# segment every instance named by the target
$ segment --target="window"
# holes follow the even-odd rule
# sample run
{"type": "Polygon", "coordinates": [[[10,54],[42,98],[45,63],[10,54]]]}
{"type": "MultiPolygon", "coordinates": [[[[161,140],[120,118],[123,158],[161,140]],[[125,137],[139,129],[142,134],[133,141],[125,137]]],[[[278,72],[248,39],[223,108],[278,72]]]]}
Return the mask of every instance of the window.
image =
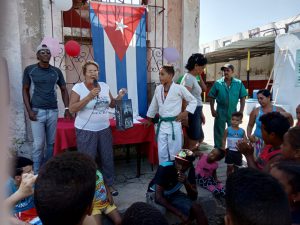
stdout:
{"type": "Polygon", "coordinates": [[[203,50],[204,55],[205,54],[210,52],[210,47],[205,47],[203,50]]]}
{"type": "Polygon", "coordinates": [[[223,47],[228,46],[230,43],[231,45],[231,40],[225,40],[227,41],[223,41],[223,47]]]}

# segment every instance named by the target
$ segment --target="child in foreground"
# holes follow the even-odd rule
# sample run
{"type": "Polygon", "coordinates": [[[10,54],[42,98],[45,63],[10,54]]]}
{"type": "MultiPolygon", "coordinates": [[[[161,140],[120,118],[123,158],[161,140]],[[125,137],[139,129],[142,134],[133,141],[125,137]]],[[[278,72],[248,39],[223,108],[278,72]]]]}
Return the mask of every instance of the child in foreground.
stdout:
{"type": "Polygon", "coordinates": [[[93,204],[92,216],[87,216],[84,221],[83,225],[100,225],[102,224],[101,220],[102,214],[106,215],[112,220],[115,225],[120,225],[121,223],[121,218],[116,206],[115,206],[112,195],[111,194],[108,190],[109,190],[107,186],[104,182],[102,173],[98,170],[96,172],[96,188],[94,197],[93,204]]]}
{"type": "Polygon", "coordinates": [[[245,130],[239,127],[239,126],[242,122],[243,114],[240,112],[235,112],[232,114],[231,121],[231,126],[230,126],[225,130],[222,142],[222,148],[225,149],[226,141],[227,143],[227,153],[225,158],[225,162],[227,165],[227,177],[236,169],[242,166],[242,155],[238,150],[236,147],[236,144],[243,139],[246,140],[246,135],[245,130]]]}
{"type": "Polygon", "coordinates": [[[294,127],[292,128],[291,128],[285,133],[283,138],[283,142],[281,146],[282,154],[284,159],[287,160],[298,161],[296,162],[300,163],[300,127],[294,127]]]}
{"type": "Polygon", "coordinates": [[[77,152],[65,152],[49,159],[40,169],[38,177],[35,183],[34,194],[34,202],[40,219],[44,225],[82,225],[84,220],[87,215],[91,215],[95,190],[96,178],[96,164],[92,158],[85,154],[77,152]]]}
{"type": "Polygon", "coordinates": [[[288,197],[293,225],[299,225],[300,223],[300,166],[299,162],[293,161],[282,161],[273,165],[270,171],[270,174],[279,181],[282,185],[288,197]]]}
{"type": "Polygon", "coordinates": [[[250,167],[269,172],[270,167],[273,163],[282,159],[283,157],[283,153],[281,149],[281,145],[283,144],[283,138],[285,134],[290,128],[290,123],[288,119],[279,112],[273,112],[262,115],[260,118],[262,125],[262,135],[265,145],[264,149],[262,151],[259,156],[255,161],[254,156],[254,149],[251,143],[245,141],[241,141],[237,143],[237,147],[240,152],[245,156],[247,161],[248,167],[250,167]]]}
{"type": "Polygon", "coordinates": [[[148,203],[158,208],[161,212],[165,213],[166,209],[170,212],[177,216],[181,223],[182,224],[189,224],[195,220],[197,225],[208,225],[208,220],[200,204],[196,202],[198,194],[195,175],[195,169],[193,163],[195,158],[192,151],[183,148],[175,157],[175,160],[161,163],[158,168],[154,177],[148,186],[147,199],[148,203]],[[185,193],[181,191],[183,185],[185,189],[185,193]]]}
{"type": "Polygon", "coordinates": [[[196,152],[194,154],[199,157],[198,161],[196,165],[196,180],[198,185],[208,190],[213,193],[213,195],[217,198],[226,196],[225,195],[225,191],[223,186],[221,182],[218,180],[217,175],[218,162],[216,161],[220,161],[225,155],[225,151],[221,150],[222,149],[215,148],[208,154],[196,152]]]}
{"type": "Polygon", "coordinates": [[[242,168],[228,176],[226,183],[226,195],[225,199],[226,203],[226,213],[224,219],[225,225],[291,225],[291,218],[289,205],[287,196],[282,185],[274,178],[270,175],[252,168],[242,168]]]}
{"type": "Polygon", "coordinates": [[[7,198],[5,202],[9,207],[14,209],[12,211],[13,215],[10,219],[11,224],[15,225],[22,224],[29,224],[28,222],[37,217],[37,213],[35,208],[33,196],[33,184],[37,176],[34,177],[32,167],[33,163],[32,160],[22,157],[17,157],[15,160],[13,174],[8,180],[6,184],[6,190],[7,198]],[[30,183],[29,185],[23,183],[30,183]],[[26,179],[22,183],[23,179],[26,179]]]}

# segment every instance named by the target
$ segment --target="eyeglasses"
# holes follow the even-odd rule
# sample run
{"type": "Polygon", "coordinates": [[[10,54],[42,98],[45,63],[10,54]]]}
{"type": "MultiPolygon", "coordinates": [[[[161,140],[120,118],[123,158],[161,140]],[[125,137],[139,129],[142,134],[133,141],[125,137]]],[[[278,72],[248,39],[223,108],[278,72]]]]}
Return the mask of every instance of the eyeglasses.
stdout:
{"type": "Polygon", "coordinates": [[[51,54],[50,50],[41,50],[40,49],[39,54],[43,55],[47,54],[51,54]]]}
{"type": "Polygon", "coordinates": [[[90,74],[97,73],[100,71],[98,70],[87,70],[86,73],[90,74]]]}

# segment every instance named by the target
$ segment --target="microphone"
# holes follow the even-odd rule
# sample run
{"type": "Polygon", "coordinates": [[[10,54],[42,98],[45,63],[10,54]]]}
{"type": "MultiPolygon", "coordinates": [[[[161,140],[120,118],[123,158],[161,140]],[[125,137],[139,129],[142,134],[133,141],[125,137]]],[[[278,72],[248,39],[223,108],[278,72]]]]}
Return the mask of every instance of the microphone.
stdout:
{"type": "Polygon", "coordinates": [[[95,88],[98,87],[98,82],[95,78],[93,81],[93,85],[95,88]]]}
{"type": "MultiPolygon", "coordinates": [[[[98,82],[95,78],[93,81],[93,85],[96,89],[98,86],[98,82]]],[[[97,96],[97,100],[99,98],[98,94],[97,96]]]]}

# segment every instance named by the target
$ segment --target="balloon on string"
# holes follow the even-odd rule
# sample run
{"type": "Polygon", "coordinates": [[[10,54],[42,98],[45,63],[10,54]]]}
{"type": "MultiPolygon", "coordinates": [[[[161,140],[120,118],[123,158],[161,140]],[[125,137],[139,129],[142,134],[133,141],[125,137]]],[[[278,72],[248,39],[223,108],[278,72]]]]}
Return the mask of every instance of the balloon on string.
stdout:
{"type": "Polygon", "coordinates": [[[79,55],[80,53],[80,47],[79,43],[73,40],[69,40],[71,41],[67,41],[65,45],[65,50],[68,55],[72,57],[75,57],[79,55]]]}
{"type": "Polygon", "coordinates": [[[167,63],[173,63],[175,62],[180,58],[179,53],[176,48],[166,47],[168,48],[164,48],[164,50],[163,54],[164,58],[169,62],[167,63]]]}
{"type": "Polygon", "coordinates": [[[61,47],[59,43],[59,40],[55,38],[49,37],[44,37],[44,38],[41,43],[42,44],[43,44],[47,45],[51,52],[51,54],[53,57],[57,57],[61,51],[61,47]]]}
{"type": "Polygon", "coordinates": [[[54,6],[59,10],[63,11],[67,11],[71,9],[73,5],[73,1],[71,0],[53,0],[54,6]]]}

